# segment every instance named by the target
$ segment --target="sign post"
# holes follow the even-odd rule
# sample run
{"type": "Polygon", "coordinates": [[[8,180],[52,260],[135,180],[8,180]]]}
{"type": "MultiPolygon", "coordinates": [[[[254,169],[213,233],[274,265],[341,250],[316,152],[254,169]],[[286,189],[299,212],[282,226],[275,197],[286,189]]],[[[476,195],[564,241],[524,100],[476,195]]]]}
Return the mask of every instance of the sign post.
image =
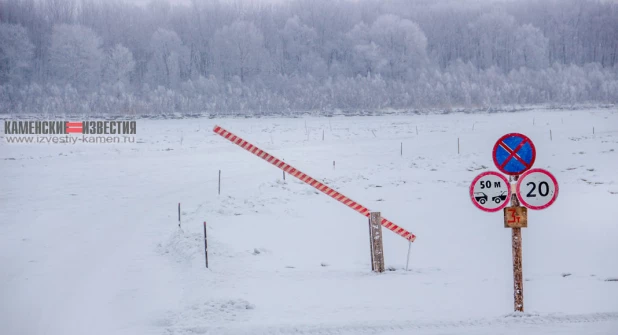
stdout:
{"type": "Polygon", "coordinates": [[[511,228],[512,249],[514,300],[514,310],[519,313],[524,311],[522,258],[522,239],[521,228],[528,228],[528,209],[537,210],[545,209],[554,203],[557,197],[559,188],[556,178],[548,171],[536,168],[531,170],[536,158],[536,149],[533,143],[527,136],[517,133],[510,133],[501,137],[494,145],[492,157],[497,168],[503,173],[509,176],[509,180],[499,173],[491,171],[485,172],[475,178],[470,187],[471,200],[476,207],[487,212],[495,212],[503,210],[504,228],[511,228]]]}
{"type": "MultiPolygon", "coordinates": [[[[523,261],[522,252],[522,240],[521,227],[527,227],[527,212],[524,220],[522,220],[523,216],[522,214],[526,208],[519,207],[519,202],[516,195],[514,193],[511,198],[511,207],[509,207],[504,209],[505,219],[505,228],[511,228],[512,242],[512,263],[513,265],[514,311],[519,312],[524,312],[523,289],[523,273],[522,266],[523,261]]],[[[516,181],[519,176],[516,176],[511,178],[516,181]]]]}

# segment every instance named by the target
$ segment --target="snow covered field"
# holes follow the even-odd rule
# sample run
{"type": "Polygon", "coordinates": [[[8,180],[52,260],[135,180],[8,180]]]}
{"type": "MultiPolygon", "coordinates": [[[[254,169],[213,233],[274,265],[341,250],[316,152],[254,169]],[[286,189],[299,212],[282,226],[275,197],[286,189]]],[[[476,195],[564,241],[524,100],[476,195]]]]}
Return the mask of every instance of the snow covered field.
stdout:
{"type": "Polygon", "coordinates": [[[0,334],[384,334],[618,334],[618,170],[618,113],[615,108],[598,110],[369,117],[154,120],[138,120],[137,144],[7,144],[4,138],[0,144],[0,270],[0,334]],[[495,141],[506,132],[522,132],[533,139],[538,153],[535,165],[553,172],[561,185],[558,201],[545,211],[529,211],[529,227],[523,230],[525,315],[513,314],[510,231],[503,227],[502,213],[483,213],[470,203],[468,185],[481,171],[495,170],[490,154],[495,141]],[[217,123],[418,235],[411,248],[410,271],[404,271],[408,242],[384,228],[385,262],[393,270],[382,274],[370,273],[367,219],[289,175],[283,182],[281,171],[211,132],[217,123]],[[210,269],[204,267],[203,220],[208,222],[210,269]],[[182,202],[182,230],[177,227],[177,203],[182,202]],[[221,170],[221,195],[217,195],[217,171],[221,170]],[[458,137],[462,153],[456,154],[458,137]]]}

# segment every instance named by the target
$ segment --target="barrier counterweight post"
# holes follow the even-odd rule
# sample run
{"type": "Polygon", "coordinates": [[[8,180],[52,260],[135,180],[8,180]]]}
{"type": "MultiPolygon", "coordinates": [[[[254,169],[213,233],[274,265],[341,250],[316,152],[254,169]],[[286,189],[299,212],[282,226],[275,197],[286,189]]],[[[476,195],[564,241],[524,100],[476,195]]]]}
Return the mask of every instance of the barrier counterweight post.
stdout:
{"type": "MultiPolygon", "coordinates": [[[[351,208],[366,217],[370,217],[370,211],[365,207],[322,183],[280,160],[250,143],[219,126],[215,126],[213,131],[219,135],[239,146],[289,174],[297,178],[315,188],[323,193],[351,208]]],[[[381,220],[381,225],[401,236],[407,240],[413,242],[416,236],[403,228],[382,217],[381,220]]]]}
{"type": "Polygon", "coordinates": [[[384,272],[385,268],[384,261],[382,233],[380,222],[381,220],[381,216],[380,212],[371,212],[370,215],[369,225],[370,225],[371,248],[372,256],[372,271],[377,272],[384,272]]]}

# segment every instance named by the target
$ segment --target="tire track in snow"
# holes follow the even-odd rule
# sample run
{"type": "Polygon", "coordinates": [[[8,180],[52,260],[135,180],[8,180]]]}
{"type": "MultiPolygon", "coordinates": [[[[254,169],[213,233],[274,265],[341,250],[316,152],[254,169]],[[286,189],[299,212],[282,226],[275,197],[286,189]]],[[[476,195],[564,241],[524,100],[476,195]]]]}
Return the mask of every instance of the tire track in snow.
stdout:
{"type": "Polygon", "coordinates": [[[478,327],[517,326],[521,325],[532,326],[537,325],[541,326],[567,324],[604,322],[618,320],[618,312],[609,312],[607,313],[600,313],[569,315],[558,314],[554,315],[509,314],[502,317],[451,321],[423,322],[403,321],[388,323],[366,323],[362,322],[356,325],[325,326],[305,325],[292,325],[276,327],[252,326],[244,328],[236,327],[208,327],[204,326],[186,327],[173,327],[167,328],[166,334],[202,334],[233,335],[247,334],[258,335],[284,335],[288,334],[301,335],[379,334],[386,332],[407,331],[411,330],[454,329],[478,327]]]}

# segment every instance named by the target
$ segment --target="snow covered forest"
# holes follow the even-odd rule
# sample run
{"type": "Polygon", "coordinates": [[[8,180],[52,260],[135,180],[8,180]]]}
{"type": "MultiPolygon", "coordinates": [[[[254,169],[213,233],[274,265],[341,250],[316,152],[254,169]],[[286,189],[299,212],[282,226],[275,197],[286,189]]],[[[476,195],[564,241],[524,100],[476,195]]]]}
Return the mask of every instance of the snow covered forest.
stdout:
{"type": "Polygon", "coordinates": [[[143,5],[113,0],[0,0],[0,113],[73,114],[97,114],[238,113],[243,114],[290,113],[301,111],[361,110],[439,108],[478,108],[534,104],[567,105],[584,103],[611,104],[618,102],[618,3],[594,0],[520,0],[516,1],[402,0],[299,0],[272,2],[264,1],[186,1],[180,4],[156,0],[143,5]]]}

